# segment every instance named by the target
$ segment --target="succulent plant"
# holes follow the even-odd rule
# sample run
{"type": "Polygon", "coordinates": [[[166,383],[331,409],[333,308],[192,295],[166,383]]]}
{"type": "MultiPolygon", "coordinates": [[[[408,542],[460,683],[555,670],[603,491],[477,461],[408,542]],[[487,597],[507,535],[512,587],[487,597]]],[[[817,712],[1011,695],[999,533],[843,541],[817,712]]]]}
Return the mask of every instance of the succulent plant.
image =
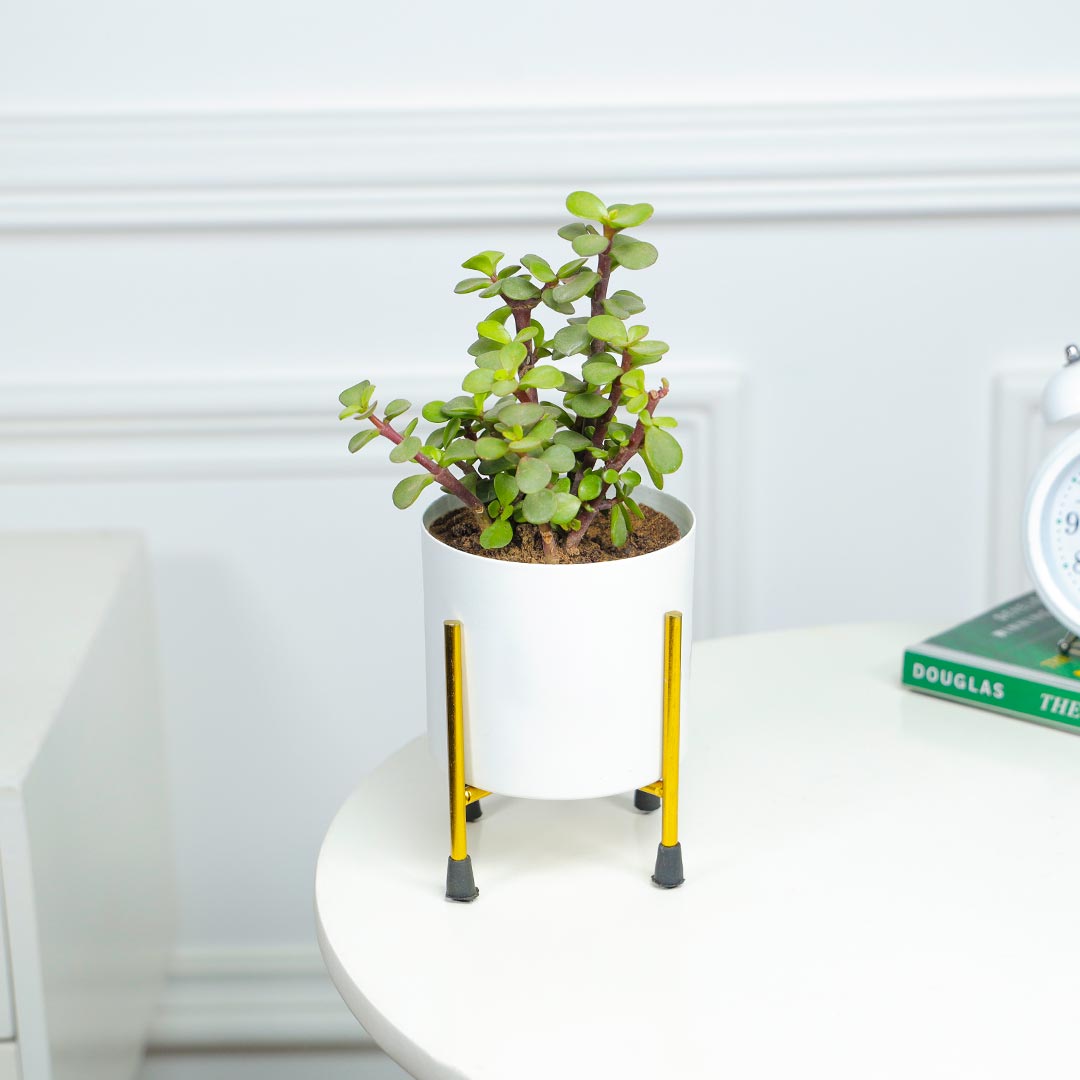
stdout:
{"type": "Polygon", "coordinates": [[[515,525],[528,522],[539,529],[546,559],[559,562],[576,547],[597,515],[608,512],[612,542],[620,548],[643,513],[632,495],[643,477],[628,465],[639,457],[656,488],[682,464],[682,449],[671,431],[677,420],[656,412],[669,390],[666,378],[650,390],[646,370],[668,351],[668,344],[649,337],[649,327],[629,322],[646,308],[640,296],[628,290],[608,291],[615,269],[642,270],[657,261],[656,247],[625,232],[648,221],[654,210],[648,203],[606,205],[594,194],[578,190],[567,197],[566,208],[577,220],[557,232],[572,245],[575,257],[555,268],[539,255],[523,254],[519,263],[501,267],[503,252],[483,251],[461,264],[474,273],[456,284],[455,293],[476,293],[501,304],[476,325],[477,338],[467,349],[474,365],[461,382],[462,394],[423,405],[422,418],[436,426],[421,438],[416,417],[399,430],[393,422],[413,407],[404,399],[392,400],[379,416],[374,387],[367,379],[341,392],[342,418],[368,422],[348,443],[353,453],[380,436],[391,441],[390,461],[421,466],[395,486],[392,499],[398,508],[409,507],[426,487],[435,482],[477,513],[481,545],[490,550],[511,544],[515,525]],[[567,319],[552,335],[532,316],[541,304],[567,319]],[[582,357],[579,372],[568,371],[572,357],[582,357]],[[588,314],[578,314],[574,304],[588,302],[588,314]]]}

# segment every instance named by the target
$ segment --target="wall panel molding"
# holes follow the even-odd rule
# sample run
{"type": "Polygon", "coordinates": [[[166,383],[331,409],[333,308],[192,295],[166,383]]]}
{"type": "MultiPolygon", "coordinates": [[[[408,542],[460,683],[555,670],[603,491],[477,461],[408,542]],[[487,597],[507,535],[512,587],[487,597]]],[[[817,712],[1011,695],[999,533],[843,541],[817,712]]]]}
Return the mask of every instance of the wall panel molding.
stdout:
{"type": "Polygon", "coordinates": [[[567,189],[582,184],[648,194],[669,221],[861,216],[1065,212],[1080,209],[1080,97],[742,106],[664,106],[436,109],[400,108],[359,111],[0,116],[0,230],[174,228],[307,227],[550,220],[567,189]]]}
{"type": "MultiPolygon", "coordinates": [[[[93,481],[229,481],[316,476],[401,476],[401,471],[374,444],[355,456],[345,450],[351,428],[335,420],[336,394],[346,379],[330,373],[294,379],[210,379],[150,382],[125,381],[0,383],[0,484],[52,485],[93,481]]],[[[699,528],[697,578],[698,636],[736,631],[741,613],[739,558],[741,530],[739,463],[744,384],[736,368],[670,365],[666,372],[679,391],[680,437],[686,448],[686,463],[671,485],[688,498],[697,513],[699,528]]],[[[402,369],[371,377],[417,405],[438,395],[435,388],[445,384],[445,374],[404,364],[402,369]]]]}

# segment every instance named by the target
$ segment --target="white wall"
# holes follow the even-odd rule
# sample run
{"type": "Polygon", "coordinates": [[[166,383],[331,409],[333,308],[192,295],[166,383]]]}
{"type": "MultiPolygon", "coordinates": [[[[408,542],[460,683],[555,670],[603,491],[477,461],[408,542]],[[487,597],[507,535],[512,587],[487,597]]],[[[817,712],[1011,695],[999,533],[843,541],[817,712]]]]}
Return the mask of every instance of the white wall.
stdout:
{"type": "Polygon", "coordinates": [[[1080,330],[1073,244],[1080,244],[1080,9],[1067,3],[749,4],[574,5],[544,9],[330,3],[50,3],[9,10],[0,40],[0,527],[138,526],[148,533],[156,570],[174,770],[182,923],[176,978],[160,1027],[161,1045],[240,1044],[334,1045],[355,1036],[312,956],[311,876],[318,843],[331,814],[360,775],[421,728],[421,696],[409,655],[417,646],[416,517],[391,508],[391,470],[375,447],[351,459],[334,413],[337,390],[365,375],[418,401],[453,381],[482,303],[450,293],[459,261],[481,247],[559,252],[560,195],[583,184],[611,199],[653,200],[661,262],[634,278],[654,333],[671,342],[672,412],[685,416],[690,463],[679,481],[702,510],[710,534],[700,570],[704,623],[715,633],[864,618],[915,618],[942,625],[1024,585],[1011,526],[1041,439],[1032,408],[1039,384],[1080,330]]]}

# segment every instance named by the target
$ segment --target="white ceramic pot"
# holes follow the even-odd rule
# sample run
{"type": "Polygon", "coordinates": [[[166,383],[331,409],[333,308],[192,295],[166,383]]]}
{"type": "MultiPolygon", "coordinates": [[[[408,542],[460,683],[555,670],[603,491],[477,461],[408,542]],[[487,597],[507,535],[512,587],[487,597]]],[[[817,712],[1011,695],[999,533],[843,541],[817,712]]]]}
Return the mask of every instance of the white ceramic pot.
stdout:
{"type": "Polygon", "coordinates": [[[666,611],[683,612],[683,679],[689,675],[695,531],[693,514],[683,503],[668,494],[643,488],[634,493],[639,501],[670,516],[682,534],[680,541],[649,554],[608,562],[563,565],[531,564],[495,560],[457,550],[432,537],[428,525],[460,504],[454,496],[443,496],[430,505],[423,516],[422,543],[429,746],[444,764],[447,754],[443,621],[457,619],[463,625],[465,748],[465,780],[470,785],[501,794],[525,798],[579,799],[630,791],[659,779],[661,772],[663,634],[666,611]]]}

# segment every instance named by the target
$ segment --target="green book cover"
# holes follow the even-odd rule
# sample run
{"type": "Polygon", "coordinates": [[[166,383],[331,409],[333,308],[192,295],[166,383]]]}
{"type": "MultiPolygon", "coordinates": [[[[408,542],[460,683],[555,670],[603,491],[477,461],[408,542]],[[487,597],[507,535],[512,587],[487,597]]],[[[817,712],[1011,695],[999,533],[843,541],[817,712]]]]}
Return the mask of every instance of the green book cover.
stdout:
{"type": "Polygon", "coordinates": [[[999,606],[905,651],[902,682],[914,690],[1075,731],[1080,730],[1080,658],[1060,655],[1057,645],[1065,631],[1033,592],[999,606]]]}

